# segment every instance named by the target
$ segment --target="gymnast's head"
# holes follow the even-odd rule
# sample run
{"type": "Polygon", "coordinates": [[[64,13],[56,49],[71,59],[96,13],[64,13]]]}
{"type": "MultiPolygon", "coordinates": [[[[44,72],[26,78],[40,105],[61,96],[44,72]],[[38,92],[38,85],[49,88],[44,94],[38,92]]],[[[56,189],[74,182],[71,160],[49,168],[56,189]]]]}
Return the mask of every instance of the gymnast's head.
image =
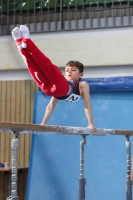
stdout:
{"type": "Polygon", "coordinates": [[[67,80],[75,80],[73,81],[77,80],[80,80],[83,76],[83,72],[84,68],[83,64],[77,61],[70,61],[66,64],[65,69],[65,76],[67,80]]]}

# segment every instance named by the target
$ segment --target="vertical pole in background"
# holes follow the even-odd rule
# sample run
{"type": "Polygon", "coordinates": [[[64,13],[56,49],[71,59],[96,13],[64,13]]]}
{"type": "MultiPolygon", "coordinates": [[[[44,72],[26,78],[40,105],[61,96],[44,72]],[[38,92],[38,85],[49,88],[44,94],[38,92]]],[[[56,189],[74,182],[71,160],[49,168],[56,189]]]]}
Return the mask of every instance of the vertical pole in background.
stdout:
{"type": "Polygon", "coordinates": [[[64,24],[63,17],[63,0],[60,0],[60,16],[61,30],[65,29],[64,28],[64,24]]]}
{"type": "Polygon", "coordinates": [[[79,191],[79,196],[78,200],[85,200],[85,189],[86,179],[84,177],[84,146],[86,143],[86,136],[82,136],[83,138],[81,142],[80,143],[80,172],[79,185],[79,189],[78,187],[79,191]]]}
{"type": "Polygon", "coordinates": [[[18,133],[14,133],[14,136],[11,143],[12,153],[12,162],[11,177],[11,196],[6,199],[9,200],[19,200],[19,197],[17,195],[17,187],[18,179],[17,175],[18,169],[17,170],[18,166],[18,150],[19,142],[18,133]]]}
{"type": "Polygon", "coordinates": [[[127,171],[126,186],[126,200],[132,200],[132,182],[130,177],[131,173],[131,143],[129,139],[129,136],[126,136],[126,142],[127,156],[127,171]]]}

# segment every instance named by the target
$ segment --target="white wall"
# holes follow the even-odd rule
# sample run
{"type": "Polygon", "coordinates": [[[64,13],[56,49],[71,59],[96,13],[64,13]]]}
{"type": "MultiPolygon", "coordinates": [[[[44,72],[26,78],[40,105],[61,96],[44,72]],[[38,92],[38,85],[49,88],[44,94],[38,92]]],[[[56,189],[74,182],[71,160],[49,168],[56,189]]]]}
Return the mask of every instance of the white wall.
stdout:
{"type": "MultiPolygon", "coordinates": [[[[133,27],[129,27],[125,28],[117,28],[89,30],[68,31],[44,33],[31,34],[31,37],[37,46],[51,59],[53,63],[62,68],[70,60],[78,60],[83,63],[86,68],[86,74],[92,77],[106,76],[110,75],[111,76],[118,74],[127,75],[133,75],[133,27]]],[[[27,74],[26,66],[21,57],[15,46],[12,36],[0,36],[0,43],[1,46],[0,51],[0,69],[2,73],[7,75],[9,73],[5,70],[13,70],[19,74],[20,69],[27,74]]],[[[27,79],[32,77],[26,75],[27,79]]],[[[20,77],[23,77],[23,72],[20,77]]],[[[18,76],[16,74],[16,79],[18,76]]]]}

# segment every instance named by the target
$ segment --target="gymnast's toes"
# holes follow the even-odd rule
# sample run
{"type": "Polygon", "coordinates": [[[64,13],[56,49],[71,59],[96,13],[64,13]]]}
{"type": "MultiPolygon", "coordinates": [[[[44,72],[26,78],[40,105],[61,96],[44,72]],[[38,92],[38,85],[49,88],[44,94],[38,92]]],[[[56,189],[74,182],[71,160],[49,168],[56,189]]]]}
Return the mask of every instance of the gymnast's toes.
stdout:
{"type": "Polygon", "coordinates": [[[12,35],[14,39],[14,40],[18,40],[22,38],[22,35],[20,29],[17,27],[15,27],[12,31],[12,35]]]}

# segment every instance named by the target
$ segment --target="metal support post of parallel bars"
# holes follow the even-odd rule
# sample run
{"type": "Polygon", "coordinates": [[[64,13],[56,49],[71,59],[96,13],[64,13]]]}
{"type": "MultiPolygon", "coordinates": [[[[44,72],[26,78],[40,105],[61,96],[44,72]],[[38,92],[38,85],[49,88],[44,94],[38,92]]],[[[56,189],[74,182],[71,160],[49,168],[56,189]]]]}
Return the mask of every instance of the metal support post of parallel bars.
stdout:
{"type": "Polygon", "coordinates": [[[14,138],[13,138],[11,143],[12,153],[12,163],[11,178],[11,196],[6,199],[9,200],[19,200],[19,197],[17,195],[17,189],[18,175],[17,177],[18,168],[17,170],[18,164],[18,150],[19,142],[18,133],[15,133],[14,131],[14,138]]]}
{"type": "Polygon", "coordinates": [[[131,169],[131,143],[129,139],[130,136],[133,136],[133,130],[123,130],[105,129],[97,128],[95,132],[92,135],[92,131],[90,129],[82,127],[52,126],[47,126],[49,125],[44,126],[33,124],[23,124],[13,122],[9,123],[5,122],[0,122],[0,132],[5,132],[9,131],[10,133],[14,132],[14,137],[12,141],[12,164],[11,185],[11,196],[6,199],[9,200],[19,200],[19,198],[17,195],[17,173],[18,153],[18,148],[19,144],[18,133],[31,133],[29,134],[35,133],[33,134],[40,132],[44,134],[48,133],[51,134],[55,133],[56,134],[67,134],[82,135],[83,139],[80,143],[80,169],[79,188],[79,193],[78,200],[85,200],[85,188],[86,180],[84,177],[84,146],[86,143],[86,136],[91,135],[99,136],[114,135],[121,135],[126,136],[127,159],[127,168],[126,189],[126,200],[132,200],[132,181],[130,177],[131,169]]]}
{"type": "Polygon", "coordinates": [[[86,136],[82,136],[83,138],[81,142],[80,143],[80,172],[79,185],[79,189],[78,187],[79,191],[79,198],[77,199],[81,200],[85,200],[85,189],[86,179],[84,177],[84,146],[86,143],[86,136]]]}
{"type": "Polygon", "coordinates": [[[127,171],[126,186],[126,200],[132,200],[132,181],[130,176],[131,174],[131,143],[129,139],[129,136],[126,136],[126,142],[127,156],[127,171]]]}

